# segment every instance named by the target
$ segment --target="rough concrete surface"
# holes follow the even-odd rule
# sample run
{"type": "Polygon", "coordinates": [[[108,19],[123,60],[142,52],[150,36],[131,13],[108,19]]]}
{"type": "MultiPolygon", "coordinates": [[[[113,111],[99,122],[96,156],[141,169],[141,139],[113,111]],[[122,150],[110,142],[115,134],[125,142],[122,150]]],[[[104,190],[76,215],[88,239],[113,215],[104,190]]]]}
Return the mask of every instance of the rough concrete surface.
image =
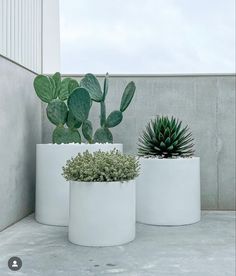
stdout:
{"type": "MultiPolygon", "coordinates": [[[[169,115],[173,115],[182,120],[184,124],[188,124],[193,133],[195,139],[196,153],[201,159],[201,187],[202,209],[235,210],[235,84],[235,75],[204,75],[200,76],[196,75],[188,76],[150,76],[111,76],[109,82],[109,89],[107,99],[107,116],[111,111],[119,109],[120,101],[124,88],[129,81],[133,80],[137,88],[133,101],[124,113],[123,120],[119,126],[111,129],[114,137],[114,142],[119,142],[124,144],[124,152],[133,153],[137,153],[137,146],[138,138],[145,126],[147,122],[157,114],[169,115]]],[[[42,138],[45,143],[51,142],[52,126],[43,112],[42,138]]],[[[98,128],[99,116],[99,104],[94,102],[90,118],[94,123],[94,129],[98,128]]]]}
{"type": "Polygon", "coordinates": [[[34,208],[35,171],[35,145],[41,141],[41,105],[35,94],[33,87],[33,81],[35,74],[0,56],[0,88],[1,86],[0,96],[0,172],[1,177],[0,184],[0,230],[1,230],[32,212],[34,208]]]}
{"type": "Polygon", "coordinates": [[[32,215],[24,219],[0,233],[0,276],[8,275],[47,276],[51,275],[86,276],[113,275],[136,276],[176,276],[180,275],[193,276],[235,276],[235,212],[204,211],[200,222],[192,225],[175,227],[160,227],[137,224],[137,228],[136,239],[132,242],[125,245],[113,247],[101,247],[95,248],[78,246],[70,243],[67,239],[67,227],[58,227],[42,225],[37,223],[32,215]],[[12,272],[8,269],[7,263],[10,256],[17,256],[22,259],[23,265],[20,271],[12,272]]]}

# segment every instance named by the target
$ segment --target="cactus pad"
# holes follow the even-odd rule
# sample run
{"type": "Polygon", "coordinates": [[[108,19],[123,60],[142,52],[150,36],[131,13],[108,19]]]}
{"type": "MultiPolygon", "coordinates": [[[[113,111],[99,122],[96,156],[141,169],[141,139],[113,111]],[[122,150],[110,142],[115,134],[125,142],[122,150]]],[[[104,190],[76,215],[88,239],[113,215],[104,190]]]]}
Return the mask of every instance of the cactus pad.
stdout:
{"type": "Polygon", "coordinates": [[[123,94],[121,101],[120,107],[120,111],[123,112],[126,110],[130,103],[134,95],[136,87],[135,88],[135,84],[134,82],[130,82],[126,87],[123,94]]]}
{"type": "Polygon", "coordinates": [[[53,133],[53,143],[59,144],[64,143],[64,144],[71,143],[81,143],[81,137],[78,131],[68,128],[60,127],[56,127],[53,133]]]}
{"type": "Polygon", "coordinates": [[[112,134],[108,128],[101,128],[97,129],[94,135],[94,143],[113,143],[113,138],[112,134]]]}
{"type": "Polygon", "coordinates": [[[76,88],[69,97],[68,100],[68,105],[69,109],[77,120],[83,122],[86,120],[87,120],[89,113],[91,105],[91,99],[86,89],[82,88],[76,88]]]}
{"type": "Polygon", "coordinates": [[[64,125],[66,121],[67,117],[67,112],[68,112],[66,104],[62,101],[58,99],[54,99],[56,100],[52,100],[48,105],[46,110],[48,119],[54,124],[58,126],[59,125],[64,125]]]}
{"type": "Polygon", "coordinates": [[[94,75],[89,73],[90,74],[86,74],[84,78],[81,80],[80,85],[80,86],[84,88],[89,92],[91,99],[97,102],[100,102],[103,98],[103,96],[101,88],[99,83],[97,79],[94,75]]]}
{"type": "Polygon", "coordinates": [[[106,127],[111,128],[116,126],[122,121],[123,117],[122,112],[120,111],[115,111],[111,112],[106,121],[106,127]]]}

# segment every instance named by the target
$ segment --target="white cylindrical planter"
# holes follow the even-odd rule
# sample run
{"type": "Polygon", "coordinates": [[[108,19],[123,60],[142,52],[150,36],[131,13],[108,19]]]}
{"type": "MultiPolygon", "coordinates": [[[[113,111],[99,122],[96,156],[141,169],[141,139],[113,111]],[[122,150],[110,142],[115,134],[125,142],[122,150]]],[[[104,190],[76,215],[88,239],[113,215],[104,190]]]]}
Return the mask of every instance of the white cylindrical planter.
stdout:
{"type": "Polygon", "coordinates": [[[123,244],[130,242],[135,238],[135,180],[125,182],[80,182],[70,181],[70,207],[69,230],[69,239],[72,243],[85,246],[111,246],[123,244]]]}
{"type": "Polygon", "coordinates": [[[122,144],[46,144],[38,144],[36,151],[36,197],[35,216],[37,221],[44,224],[63,226],[68,226],[69,218],[69,184],[62,175],[62,168],[66,163],[66,161],[77,155],[87,150],[90,152],[94,152],[99,150],[104,151],[110,151],[114,148],[122,152],[124,148],[122,144]]]}
{"type": "Polygon", "coordinates": [[[166,159],[150,158],[140,158],[141,169],[140,174],[136,181],[137,185],[136,190],[137,197],[136,202],[137,221],[142,223],[156,225],[181,225],[194,223],[200,220],[200,158],[196,157],[191,158],[166,159]]]}

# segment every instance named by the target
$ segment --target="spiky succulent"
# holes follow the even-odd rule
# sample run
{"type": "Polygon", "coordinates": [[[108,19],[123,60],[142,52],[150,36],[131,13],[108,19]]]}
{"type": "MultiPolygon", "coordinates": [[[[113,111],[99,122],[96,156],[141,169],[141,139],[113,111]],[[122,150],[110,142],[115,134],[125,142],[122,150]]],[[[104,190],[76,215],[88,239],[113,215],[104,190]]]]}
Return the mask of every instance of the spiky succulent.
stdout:
{"type": "Polygon", "coordinates": [[[87,151],[83,153],[79,153],[78,155],[70,160],[68,160],[66,164],[63,168],[63,175],[67,181],[94,182],[109,182],[118,181],[122,182],[131,180],[138,176],[139,170],[139,164],[138,159],[134,157],[129,155],[124,155],[114,149],[110,152],[103,152],[99,151],[92,153],[90,153],[87,151]]]}
{"type": "Polygon", "coordinates": [[[193,141],[192,134],[189,130],[188,126],[182,127],[182,122],[172,116],[170,120],[167,116],[157,116],[155,119],[150,121],[147,125],[145,130],[139,139],[138,152],[139,156],[157,156],[161,158],[187,157],[191,157],[194,153],[193,146],[194,146],[193,141]]]}

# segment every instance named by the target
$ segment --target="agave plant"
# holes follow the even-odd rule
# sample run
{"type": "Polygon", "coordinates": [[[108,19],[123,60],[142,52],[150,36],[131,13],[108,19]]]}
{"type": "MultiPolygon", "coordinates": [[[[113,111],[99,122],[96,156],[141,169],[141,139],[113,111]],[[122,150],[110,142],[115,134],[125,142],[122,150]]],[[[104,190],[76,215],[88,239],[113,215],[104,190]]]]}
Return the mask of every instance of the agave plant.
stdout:
{"type": "Polygon", "coordinates": [[[188,126],[182,127],[182,122],[177,119],[173,117],[169,118],[165,116],[157,116],[155,119],[150,121],[147,125],[145,130],[139,139],[139,143],[138,152],[139,156],[157,156],[161,158],[187,157],[191,157],[194,153],[193,146],[194,146],[193,141],[192,134],[189,130],[188,126]]]}

